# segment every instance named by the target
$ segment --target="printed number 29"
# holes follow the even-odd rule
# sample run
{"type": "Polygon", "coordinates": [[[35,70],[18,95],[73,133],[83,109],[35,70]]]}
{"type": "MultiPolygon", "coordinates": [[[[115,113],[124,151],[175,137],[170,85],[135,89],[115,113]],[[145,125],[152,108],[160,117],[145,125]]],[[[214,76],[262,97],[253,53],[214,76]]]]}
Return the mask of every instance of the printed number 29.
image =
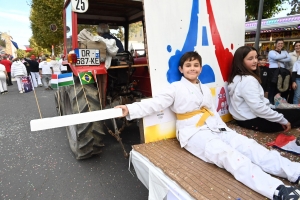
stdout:
{"type": "Polygon", "coordinates": [[[77,10],[83,10],[81,11],[85,10],[85,3],[81,1],[83,0],[77,0],[76,9],[77,10]]]}

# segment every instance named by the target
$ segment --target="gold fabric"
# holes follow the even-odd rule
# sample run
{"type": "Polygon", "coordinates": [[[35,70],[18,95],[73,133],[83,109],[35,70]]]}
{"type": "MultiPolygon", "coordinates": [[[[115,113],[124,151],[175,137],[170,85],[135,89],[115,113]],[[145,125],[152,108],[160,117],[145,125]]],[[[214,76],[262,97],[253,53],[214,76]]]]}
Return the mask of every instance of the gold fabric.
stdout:
{"type": "Polygon", "coordinates": [[[198,127],[204,125],[206,119],[210,116],[214,116],[213,112],[212,112],[208,109],[206,107],[202,107],[201,109],[186,113],[182,114],[180,114],[176,113],[176,116],[178,120],[183,120],[188,119],[198,114],[204,113],[203,114],[199,120],[196,125],[198,127]]]}

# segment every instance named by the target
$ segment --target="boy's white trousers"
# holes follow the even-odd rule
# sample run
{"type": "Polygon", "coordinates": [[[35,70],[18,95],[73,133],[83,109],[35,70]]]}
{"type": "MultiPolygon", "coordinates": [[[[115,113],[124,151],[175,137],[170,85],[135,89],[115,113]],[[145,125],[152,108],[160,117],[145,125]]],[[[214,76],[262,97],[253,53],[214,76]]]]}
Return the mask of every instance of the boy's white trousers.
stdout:
{"type": "MultiPolygon", "coordinates": [[[[263,195],[268,198],[273,199],[274,192],[279,185],[283,185],[282,181],[269,175],[268,173],[285,178],[292,182],[296,181],[300,174],[300,163],[290,161],[290,160],[281,156],[280,153],[275,150],[271,151],[259,144],[254,140],[241,135],[226,127],[227,130],[220,133],[216,133],[209,130],[202,130],[193,135],[189,140],[187,145],[184,148],[193,154],[206,162],[213,163],[222,168],[224,168],[234,176],[236,180],[241,182],[253,190],[263,195]]],[[[222,181],[222,177],[220,177],[220,181],[222,181]]]]}

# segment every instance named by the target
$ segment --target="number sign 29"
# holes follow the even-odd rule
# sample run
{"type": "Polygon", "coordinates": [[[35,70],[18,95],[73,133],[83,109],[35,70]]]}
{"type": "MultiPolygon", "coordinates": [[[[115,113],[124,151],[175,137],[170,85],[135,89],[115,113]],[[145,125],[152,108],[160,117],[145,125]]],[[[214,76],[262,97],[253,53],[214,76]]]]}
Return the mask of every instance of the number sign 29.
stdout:
{"type": "Polygon", "coordinates": [[[89,3],[88,5],[88,0],[71,0],[72,7],[72,11],[74,12],[83,13],[87,11],[88,9],[89,3]]]}

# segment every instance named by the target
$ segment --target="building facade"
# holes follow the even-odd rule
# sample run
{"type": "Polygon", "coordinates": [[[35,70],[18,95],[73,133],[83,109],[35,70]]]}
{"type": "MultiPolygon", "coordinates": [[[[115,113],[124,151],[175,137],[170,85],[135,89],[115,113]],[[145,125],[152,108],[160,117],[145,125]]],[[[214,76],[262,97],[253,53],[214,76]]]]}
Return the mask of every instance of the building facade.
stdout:
{"type": "MultiPolygon", "coordinates": [[[[263,55],[267,55],[270,50],[274,49],[274,43],[276,39],[280,38],[284,39],[285,46],[284,46],[287,51],[293,51],[293,46],[294,42],[300,40],[300,14],[296,15],[292,15],[284,17],[276,18],[263,19],[261,24],[261,28],[259,48],[259,53],[263,55]]],[[[245,23],[245,44],[247,45],[254,46],[256,34],[257,25],[257,21],[249,21],[245,23]]]]}

